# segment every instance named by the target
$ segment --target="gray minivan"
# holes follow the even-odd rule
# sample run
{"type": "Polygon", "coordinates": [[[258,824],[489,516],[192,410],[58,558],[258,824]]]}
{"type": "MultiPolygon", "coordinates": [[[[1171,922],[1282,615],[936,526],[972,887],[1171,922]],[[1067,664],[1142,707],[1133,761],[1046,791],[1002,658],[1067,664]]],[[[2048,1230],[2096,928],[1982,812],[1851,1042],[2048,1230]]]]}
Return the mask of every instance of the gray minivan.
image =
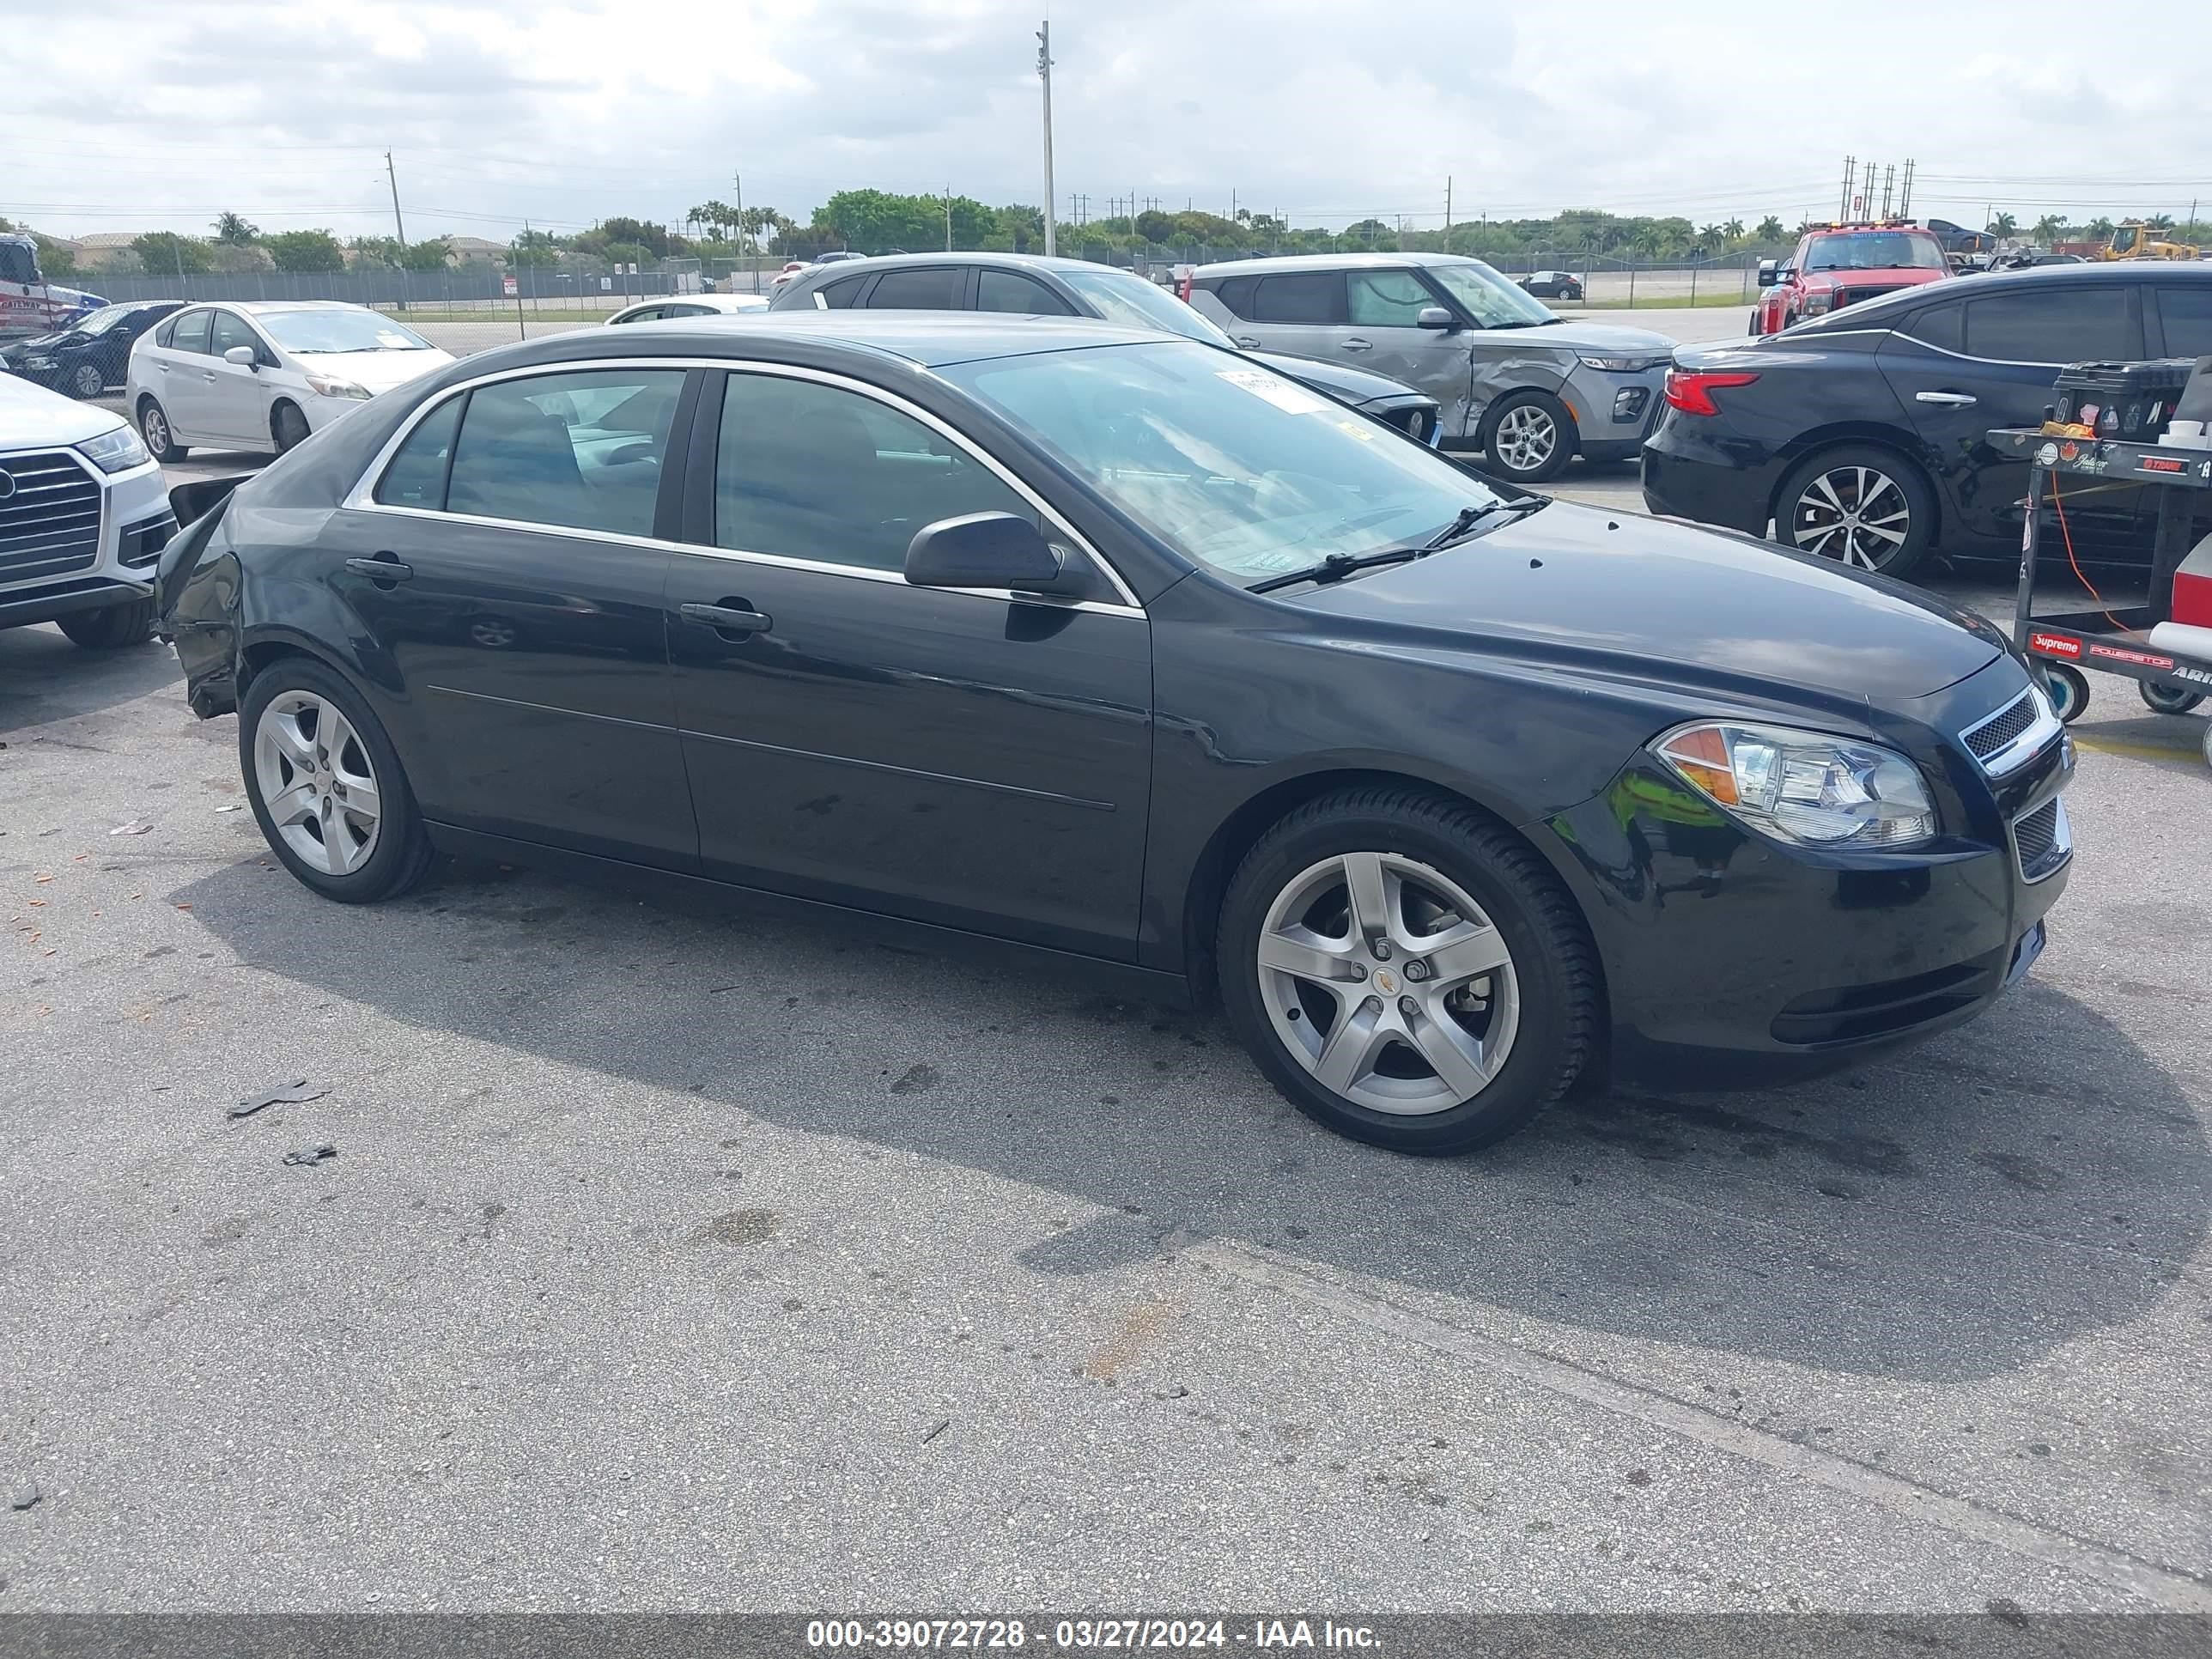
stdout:
{"type": "Polygon", "coordinates": [[[1489,471],[1522,483],[1551,479],[1578,453],[1595,461],[1631,458],[1656,422],[1674,341],[1650,331],[1564,319],[1480,260],[1451,254],[1395,252],[1274,257],[1203,265],[1192,276],[1191,304],[1244,347],[1326,362],[1349,362],[1430,392],[1442,406],[1443,443],[1484,449],[1489,471]]]}

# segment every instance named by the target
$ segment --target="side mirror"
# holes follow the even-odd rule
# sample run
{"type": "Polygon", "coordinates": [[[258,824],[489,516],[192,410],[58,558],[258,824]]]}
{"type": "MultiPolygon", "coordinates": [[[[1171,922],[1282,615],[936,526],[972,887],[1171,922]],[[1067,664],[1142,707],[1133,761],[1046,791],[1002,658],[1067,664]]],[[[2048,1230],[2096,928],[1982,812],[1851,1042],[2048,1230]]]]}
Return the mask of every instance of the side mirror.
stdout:
{"type": "Polygon", "coordinates": [[[1034,523],[1005,512],[985,512],[939,520],[923,527],[911,540],[903,566],[905,580],[911,585],[961,589],[1003,589],[1045,593],[1070,592],[1061,553],[1048,543],[1034,523]]]}
{"type": "Polygon", "coordinates": [[[1756,278],[1757,285],[1761,288],[1771,287],[1778,280],[1778,262],[1771,259],[1764,259],[1759,262],[1756,278]]]}
{"type": "Polygon", "coordinates": [[[258,352],[254,347],[248,345],[240,345],[229,348],[223,354],[224,361],[237,367],[258,368],[258,352]]]}
{"type": "Polygon", "coordinates": [[[1449,331],[1457,326],[1453,313],[1444,307],[1429,306],[1422,308],[1417,314],[1416,325],[1426,329],[1449,331]]]}

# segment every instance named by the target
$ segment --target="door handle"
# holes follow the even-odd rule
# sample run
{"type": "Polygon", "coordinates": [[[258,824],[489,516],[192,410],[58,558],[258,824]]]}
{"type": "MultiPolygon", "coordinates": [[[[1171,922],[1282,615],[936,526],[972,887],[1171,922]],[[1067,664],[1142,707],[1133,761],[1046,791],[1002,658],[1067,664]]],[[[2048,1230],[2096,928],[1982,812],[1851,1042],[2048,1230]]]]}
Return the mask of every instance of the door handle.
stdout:
{"type": "Polygon", "coordinates": [[[685,603],[679,605],[679,614],[684,620],[712,629],[726,637],[732,635],[744,635],[765,632],[773,625],[771,617],[753,610],[742,599],[733,599],[717,604],[685,603]]]}
{"type": "Polygon", "coordinates": [[[393,583],[410,580],[414,574],[411,566],[399,561],[391,553],[380,553],[374,557],[349,557],[343,562],[346,570],[382,583],[393,583]]]}
{"type": "Polygon", "coordinates": [[[1357,337],[1352,337],[1346,339],[1340,343],[1341,349],[1349,351],[1365,351],[1372,349],[1372,343],[1367,339],[1357,337]]]}
{"type": "Polygon", "coordinates": [[[1953,407],[1966,407],[1974,405],[1978,401],[1973,395],[1942,391],[1920,391],[1914,395],[1917,402],[1953,407]]]}
{"type": "Polygon", "coordinates": [[[1256,337],[1238,335],[1235,337],[1235,343],[1241,347],[1249,349],[1255,349],[1261,344],[1256,337]]]}

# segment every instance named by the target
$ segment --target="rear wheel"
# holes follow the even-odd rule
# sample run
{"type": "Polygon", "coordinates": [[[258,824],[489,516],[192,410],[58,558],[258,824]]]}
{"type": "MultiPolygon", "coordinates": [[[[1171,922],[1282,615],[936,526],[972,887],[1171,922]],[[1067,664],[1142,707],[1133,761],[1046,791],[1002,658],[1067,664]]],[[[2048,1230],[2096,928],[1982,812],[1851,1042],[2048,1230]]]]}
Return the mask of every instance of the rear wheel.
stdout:
{"type": "Polygon", "coordinates": [[[295,877],[320,895],[343,902],[374,902],[401,894],[421,881],[433,858],[428,836],[400,763],[380,724],[358,693],[336,672],[309,658],[284,657],[260,671],[252,680],[240,711],[240,760],[249,799],[268,844],[295,877]]]}
{"type": "Polygon", "coordinates": [[[1339,1133],[1406,1153],[1467,1153],[1517,1131],[1565,1093],[1586,1065],[1596,1041],[1601,998],[1595,950],[1576,907],[1527,845],[1466,805],[1408,788],[1372,787],[1333,794],[1295,811],[1260,840],[1238,868],[1224,902],[1217,946],[1224,1005],[1240,1039],[1273,1083],[1300,1109],[1339,1133]]]}
{"type": "Polygon", "coordinates": [[[2206,702],[2206,694],[2194,692],[2176,685],[2139,682],[2139,689],[2143,702],[2154,712],[2166,714],[2187,714],[2206,702]]]}
{"type": "Polygon", "coordinates": [[[1481,442],[1492,468],[1516,483],[1538,483],[1555,477],[1571,461],[1578,446],[1578,434],[1572,417],[1561,400],[1543,391],[1523,389],[1510,393],[1492,405],[1485,416],[1481,442]]]}
{"type": "Polygon", "coordinates": [[[2087,708],[2090,696],[2089,684],[2083,672],[2069,665],[2047,661],[2039,664],[2045,690],[2054,712],[2064,724],[2073,724],[2087,708]]]}
{"type": "Polygon", "coordinates": [[[106,385],[105,374],[96,364],[87,362],[79,365],[72,373],[70,382],[71,392],[78,398],[87,400],[97,398],[105,392],[106,385]]]}
{"type": "Polygon", "coordinates": [[[1934,543],[1936,514],[1934,491],[1918,470],[1892,452],[1874,446],[1844,445],[1817,452],[1799,464],[1786,477],[1776,500],[1776,539],[1802,552],[1831,559],[1852,568],[1904,577],[1921,563],[1934,543]]]}
{"type": "Polygon", "coordinates": [[[167,463],[183,459],[189,453],[186,447],[177,442],[161,405],[154,398],[149,397],[141,400],[138,410],[138,422],[142,436],[150,454],[156,461],[167,463]]]}
{"type": "Polygon", "coordinates": [[[295,405],[288,402],[276,404],[272,413],[272,434],[278,453],[285,453],[310,436],[310,428],[304,415],[295,405]]]}
{"type": "Polygon", "coordinates": [[[154,601],[149,598],[93,610],[76,611],[55,619],[64,634],[76,644],[89,649],[116,649],[144,642],[150,632],[154,623],[154,601]]]}

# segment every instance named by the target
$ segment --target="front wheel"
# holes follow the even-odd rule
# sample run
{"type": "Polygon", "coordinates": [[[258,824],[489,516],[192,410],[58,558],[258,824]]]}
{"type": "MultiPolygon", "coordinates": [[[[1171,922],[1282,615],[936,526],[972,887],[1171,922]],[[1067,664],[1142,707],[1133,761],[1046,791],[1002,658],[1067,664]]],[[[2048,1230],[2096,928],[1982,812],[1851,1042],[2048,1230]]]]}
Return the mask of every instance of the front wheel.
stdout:
{"type": "Polygon", "coordinates": [[[397,896],[417,884],[428,869],[433,850],[401,765],[380,724],[357,692],[335,672],[307,658],[285,656],[252,678],[240,712],[240,760],[249,799],[267,842],[295,878],[325,897],[349,903],[373,902],[397,896]]]}
{"type": "Polygon", "coordinates": [[[1376,787],[1334,793],[1296,810],[1255,843],[1231,882],[1216,945],[1223,1003],[1240,1040],[1271,1081],[1300,1109],[1337,1133],[1402,1152],[1442,1156],[1471,1152],[1518,1131],[1571,1088],[1597,1042],[1601,999],[1595,951],[1578,911],[1532,849],[1467,805],[1408,788],[1376,787]]]}
{"type": "Polygon", "coordinates": [[[95,364],[88,362],[79,365],[71,375],[70,384],[72,393],[81,400],[96,399],[106,392],[106,381],[103,371],[95,364]]]}
{"type": "Polygon", "coordinates": [[[310,428],[302,412],[291,403],[281,403],[276,405],[272,416],[272,434],[278,454],[285,453],[306,441],[310,434],[310,428]]]}
{"type": "Polygon", "coordinates": [[[1559,398],[1542,391],[1524,388],[1499,399],[1486,413],[1482,430],[1482,445],[1492,469],[1515,483],[1533,483],[1547,481],[1562,471],[1578,448],[1578,434],[1572,416],[1559,398]]]}
{"type": "Polygon", "coordinates": [[[1862,569],[1903,578],[1923,562],[1935,542],[1936,511],[1934,491],[1918,470],[1893,453],[1870,445],[1844,445],[1815,453],[1791,470],[1778,493],[1774,517],[1777,540],[1799,551],[1862,569]]]}
{"type": "Polygon", "coordinates": [[[149,597],[100,608],[68,613],[57,619],[58,625],[71,641],[87,649],[112,650],[143,643],[153,628],[155,604],[149,597]]]}

